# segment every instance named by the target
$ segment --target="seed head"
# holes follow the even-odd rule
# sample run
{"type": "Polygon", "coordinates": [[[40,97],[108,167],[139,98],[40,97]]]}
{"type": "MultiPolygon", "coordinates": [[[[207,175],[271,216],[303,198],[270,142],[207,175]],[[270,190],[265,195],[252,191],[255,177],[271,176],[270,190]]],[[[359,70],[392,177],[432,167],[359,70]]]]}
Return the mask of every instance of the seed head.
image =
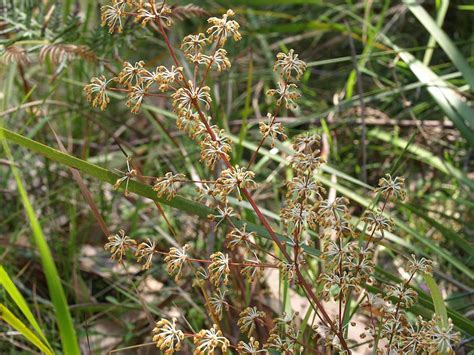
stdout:
{"type": "Polygon", "coordinates": [[[178,247],[171,247],[167,255],[164,259],[167,268],[167,272],[171,275],[175,274],[175,281],[178,281],[181,275],[183,265],[186,263],[188,258],[187,251],[190,248],[188,244],[185,244],[182,248],[178,247]]]}
{"type": "Polygon", "coordinates": [[[261,311],[258,311],[256,307],[248,307],[239,314],[239,319],[237,323],[241,332],[247,332],[249,337],[255,329],[257,320],[265,318],[265,312],[261,311]]]}
{"type": "Polygon", "coordinates": [[[217,42],[217,45],[220,47],[224,45],[228,37],[232,36],[235,41],[239,41],[242,37],[239,31],[240,26],[237,22],[233,20],[229,20],[229,17],[233,17],[235,15],[233,11],[229,9],[222,17],[223,18],[212,17],[208,19],[208,23],[212,25],[211,27],[206,30],[209,36],[208,40],[211,42],[217,42]]]}
{"type": "Polygon", "coordinates": [[[214,285],[215,287],[219,287],[222,285],[227,285],[228,281],[228,277],[230,273],[229,262],[229,256],[224,254],[220,252],[216,252],[210,256],[211,263],[209,264],[208,268],[210,280],[214,285]]]}
{"type": "Polygon", "coordinates": [[[93,77],[90,84],[86,85],[84,88],[84,92],[86,93],[86,97],[89,102],[91,102],[93,107],[99,107],[103,111],[105,110],[110,100],[107,93],[107,85],[109,82],[104,75],[99,76],[101,77],[93,77]]]}
{"type": "Polygon", "coordinates": [[[379,183],[378,182],[379,187],[374,192],[379,192],[383,195],[385,199],[397,200],[398,199],[402,201],[406,199],[405,184],[405,179],[402,177],[397,177],[393,179],[390,174],[386,174],[385,177],[380,178],[379,183]]]}
{"type": "Polygon", "coordinates": [[[234,168],[230,169],[226,169],[221,172],[220,177],[216,181],[216,190],[223,196],[227,196],[236,189],[240,200],[241,198],[241,189],[247,189],[256,187],[256,183],[253,179],[255,175],[252,171],[247,171],[246,167],[239,167],[238,165],[234,168]]]}
{"type": "Polygon", "coordinates": [[[176,174],[170,173],[172,172],[167,172],[164,177],[161,177],[157,179],[153,188],[157,193],[159,197],[166,195],[167,196],[167,200],[171,200],[175,197],[180,186],[182,181],[186,178],[185,175],[180,173],[176,174]]]}
{"type": "Polygon", "coordinates": [[[200,143],[201,148],[201,152],[200,161],[203,161],[210,169],[214,169],[216,162],[223,158],[229,159],[229,154],[231,150],[231,146],[229,143],[229,138],[219,135],[216,140],[212,140],[210,136],[206,136],[200,143]]]}
{"type": "Polygon", "coordinates": [[[415,255],[411,253],[411,257],[408,263],[407,272],[411,274],[417,273],[418,272],[422,274],[432,275],[432,266],[433,262],[423,257],[419,259],[417,259],[415,255]]]}
{"type": "Polygon", "coordinates": [[[268,90],[267,93],[268,96],[277,97],[277,105],[284,105],[287,109],[294,110],[298,107],[296,101],[302,96],[297,90],[296,92],[297,85],[293,83],[290,84],[280,81],[278,83],[278,88],[268,90]]]}
{"type": "Polygon", "coordinates": [[[143,100],[147,92],[147,88],[144,86],[142,82],[140,82],[134,86],[130,87],[130,90],[128,94],[128,99],[126,103],[129,108],[131,108],[131,112],[135,114],[139,112],[140,109],[143,102],[143,100]]]}
{"type": "Polygon", "coordinates": [[[210,104],[212,100],[209,93],[211,89],[207,86],[195,86],[192,81],[188,81],[188,86],[180,88],[172,95],[173,101],[173,107],[176,113],[181,114],[185,113],[192,112],[193,105],[201,103],[205,105],[204,106],[208,111],[210,108],[210,104]]]}
{"type": "Polygon", "coordinates": [[[196,35],[187,35],[183,40],[181,45],[181,49],[184,53],[185,57],[193,63],[199,63],[204,49],[208,41],[204,33],[199,33],[196,35]]]}
{"type": "Polygon", "coordinates": [[[149,239],[145,242],[143,242],[138,245],[135,255],[137,258],[137,262],[140,263],[143,258],[144,262],[144,263],[142,267],[142,270],[146,270],[150,268],[151,267],[152,259],[154,255],[156,246],[156,242],[149,239]]]}
{"type": "Polygon", "coordinates": [[[209,300],[210,305],[215,313],[218,317],[220,319],[222,319],[223,311],[229,309],[229,305],[225,298],[227,290],[218,289],[214,296],[210,297],[210,302],[209,300]]]}
{"type": "Polygon", "coordinates": [[[221,349],[222,353],[226,353],[226,351],[230,344],[229,340],[223,336],[221,331],[217,329],[217,325],[214,324],[211,329],[203,329],[197,333],[194,337],[194,344],[196,345],[196,349],[194,351],[194,355],[214,354],[214,350],[217,348],[221,349]]]}
{"type": "Polygon", "coordinates": [[[123,30],[122,18],[126,16],[125,12],[127,3],[122,0],[113,0],[112,5],[105,5],[101,7],[101,26],[109,26],[109,33],[114,33],[116,29],[120,34],[123,30]]]}
{"type": "Polygon", "coordinates": [[[161,21],[164,25],[168,27],[172,25],[172,11],[171,7],[167,5],[162,2],[157,3],[153,0],[141,4],[136,17],[136,22],[141,22],[142,26],[146,26],[148,22],[153,21],[161,21]]]}
{"type": "Polygon", "coordinates": [[[288,138],[284,131],[283,125],[279,122],[275,122],[275,117],[271,113],[267,113],[268,124],[263,122],[259,122],[259,130],[265,139],[267,137],[271,138],[271,147],[275,147],[275,142],[280,136],[282,140],[286,140],[288,138]]]}
{"type": "Polygon", "coordinates": [[[394,285],[387,285],[387,297],[394,297],[400,300],[400,305],[406,308],[410,308],[414,304],[416,300],[418,295],[416,291],[411,288],[406,286],[402,284],[398,284],[394,285]]]}
{"type": "Polygon", "coordinates": [[[142,75],[146,73],[143,67],[144,65],[144,61],[138,61],[133,66],[130,62],[125,62],[122,69],[117,78],[118,78],[119,83],[127,87],[131,87],[138,84],[142,83],[142,75]]]}
{"type": "Polygon", "coordinates": [[[241,229],[234,228],[226,236],[227,246],[230,250],[232,250],[237,246],[242,243],[246,243],[250,240],[252,240],[256,237],[256,233],[254,232],[247,232],[246,229],[246,225],[245,223],[241,229]]]}
{"type": "Polygon", "coordinates": [[[153,338],[153,342],[156,342],[156,346],[163,351],[165,355],[170,355],[177,351],[179,351],[181,347],[181,342],[184,338],[184,333],[176,328],[176,318],[173,318],[171,322],[166,319],[162,319],[158,322],[157,322],[153,331],[154,335],[153,338]]]}
{"type": "Polygon", "coordinates": [[[123,256],[128,249],[135,245],[136,245],[136,241],[125,234],[125,230],[121,229],[118,234],[113,235],[108,237],[109,242],[105,244],[105,250],[110,250],[111,254],[111,259],[116,260],[120,263],[122,262],[123,256]]]}
{"type": "Polygon", "coordinates": [[[268,352],[264,349],[259,349],[260,345],[259,342],[252,337],[250,337],[249,342],[247,343],[243,342],[245,341],[240,341],[237,346],[237,350],[239,354],[256,355],[260,353],[266,353],[268,352]]]}
{"type": "Polygon", "coordinates": [[[202,54],[197,61],[199,64],[203,64],[210,68],[213,66],[215,66],[218,72],[225,71],[223,70],[228,70],[231,66],[230,60],[228,59],[226,50],[222,48],[218,48],[212,56],[210,56],[202,54]]]}
{"type": "Polygon", "coordinates": [[[295,76],[296,80],[299,80],[306,69],[306,63],[298,58],[298,54],[295,54],[293,49],[289,49],[291,50],[286,54],[281,52],[276,55],[277,59],[274,65],[273,70],[279,73],[283,79],[288,80],[293,79],[293,72],[295,72],[295,76]]]}

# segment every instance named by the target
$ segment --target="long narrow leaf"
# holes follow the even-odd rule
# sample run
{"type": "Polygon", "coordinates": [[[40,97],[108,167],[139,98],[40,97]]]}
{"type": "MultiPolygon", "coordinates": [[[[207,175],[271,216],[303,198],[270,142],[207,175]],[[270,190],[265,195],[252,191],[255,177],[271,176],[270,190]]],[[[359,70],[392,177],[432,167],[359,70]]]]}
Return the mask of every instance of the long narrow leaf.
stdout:
{"type": "Polygon", "coordinates": [[[15,285],[3,266],[0,265],[0,285],[4,287],[4,288],[18,308],[19,308],[30,324],[41,338],[44,343],[51,349],[51,347],[44,334],[42,330],[28,306],[27,303],[18,289],[15,285]]]}
{"type": "Polygon", "coordinates": [[[430,290],[431,295],[436,314],[440,317],[441,326],[446,329],[448,325],[448,319],[447,310],[440,290],[433,277],[429,275],[424,275],[424,279],[427,285],[430,290]]]}
{"type": "Polygon", "coordinates": [[[23,335],[26,339],[34,345],[45,354],[53,354],[50,348],[41,341],[23,322],[19,319],[6,307],[2,304],[0,304],[0,319],[1,319],[23,335]]]}
{"type": "Polygon", "coordinates": [[[399,56],[408,66],[421,83],[423,83],[432,97],[453,123],[463,136],[467,139],[470,144],[474,144],[474,111],[470,108],[461,94],[450,86],[450,84],[443,80],[428,67],[418,60],[411,54],[392,43],[388,37],[382,35],[383,40],[395,50],[399,52],[399,56]]]}
{"type": "Polygon", "coordinates": [[[467,61],[445,32],[439,27],[435,21],[417,1],[409,0],[403,1],[407,4],[408,8],[437,42],[460,72],[461,72],[472,90],[474,90],[474,72],[467,61]]]}
{"type": "Polygon", "coordinates": [[[11,163],[12,172],[16,181],[18,190],[28,218],[33,235],[35,243],[40,255],[51,299],[54,306],[59,328],[60,337],[64,353],[73,355],[80,354],[76,333],[73,324],[71,315],[68,307],[66,298],[57,269],[54,263],[52,255],[32,206],[30,202],[19,172],[14,164],[12,155],[4,135],[4,129],[0,127],[0,137],[6,154],[11,163]]]}
{"type": "MultiPolygon", "coordinates": [[[[470,179],[461,171],[448,162],[444,161],[427,150],[415,144],[411,144],[407,149],[416,159],[432,166],[445,174],[453,176],[472,190],[474,190],[474,181],[470,179]]],[[[369,132],[369,135],[385,142],[390,143],[399,148],[404,148],[407,144],[406,140],[392,135],[379,129],[374,129],[369,132]]]]}

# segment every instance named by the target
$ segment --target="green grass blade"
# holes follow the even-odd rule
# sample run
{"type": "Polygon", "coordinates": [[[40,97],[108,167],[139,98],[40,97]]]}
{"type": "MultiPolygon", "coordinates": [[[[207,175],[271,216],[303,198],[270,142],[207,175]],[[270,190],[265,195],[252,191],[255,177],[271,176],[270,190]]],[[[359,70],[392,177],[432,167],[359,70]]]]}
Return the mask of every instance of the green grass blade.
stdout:
{"type": "MultiPolygon", "coordinates": [[[[444,161],[427,150],[412,143],[407,149],[416,159],[429,165],[448,175],[452,176],[467,186],[472,190],[474,190],[474,181],[470,179],[461,171],[453,166],[448,162],[444,161]]],[[[369,132],[369,136],[374,137],[388,143],[390,143],[399,148],[403,148],[407,146],[407,141],[401,138],[392,135],[379,129],[374,129],[369,132]]]]}
{"type": "Polygon", "coordinates": [[[61,341],[64,353],[73,355],[80,354],[77,337],[67,303],[66,297],[61,282],[53,257],[29,199],[18,170],[14,164],[12,155],[4,135],[4,129],[0,127],[0,136],[6,155],[11,163],[11,169],[17,184],[17,187],[28,218],[35,242],[40,255],[51,299],[55,309],[61,341]]]}
{"type": "Polygon", "coordinates": [[[440,290],[436,282],[431,275],[424,275],[424,279],[430,291],[434,306],[435,312],[440,318],[441,326],[445,329],[447,329],[448,323],[448,316],[446,307],[440,290]]]}
{"type": "Polygon", "coordinates": [[[20,292],[4,268],[0,264],[0,285],[4,287],[4,288],[16,305],[20,310],[26,318],[30,324],[41,338],[43,343],[47,345],[48,348],[52,349],[44,334],[42,330],[28,306],[25,300],[20,292]]]}
{"type": "Polygon", "coordinates": [[[53,355],[54,354],[49,347],[42,342],[23,322],[19,319],[6,307],[2,304],[0,304],[0,319],[1,319],[23,335],[26,339],[34,345],[45,354],[49,354],[53,355]]]}
{"type": "MultiPolygon", "coordinates": [[[[449,7],[449,0],[441,0],[440,3],[438,10],[437,8],[436,24],[441,28],[442,28],[447,11],[449,7]]],[[[428,41],[427,46],[423,59],[423,64],[427,65],[427,67],[430,63],[432,56],[434,52],[434,47],[436,43],[436,39],[431,35],[428,41]]]]}
{"type": "Polygon", "coordinates": [[[401,59],[408,65],[410,69],[422,84],[426,86],[429,93],[444,112],[470,144],[474,145],[474,112],[465,101],[463,97],[458,91],[452,88],[450,84],[442,79],[429,68],[409,53],[403,50],[394,44],[386,37],[382,36],[385,42],[398,51],[401,59]]]}
{"type": "MultiPolygon", "coordinates": [[[[464,252],[469,254],[471,260],[474,260],[474,246],[466,239],[459,235],[459,233],[446,227],[442,224],[437,222],[436,220],[432,218],[426,213],[425,213],[415,206],[407,204],[401,204],[402,207],[407,209],[425,220],[432,226],[442,233],[445,238],[452,241],[455,244],[464,252]]],[[[467,264],[469,264],[467,259],[467,264]]]]}
{"type": "Polygon", "coordinates": [[[410,1],[404,0],[409,9],[413,14],[421,23],[440,46],[462,74],[472,90],[474,90],[474,72],[467,61],[445,32],[439,27],[435,21],[420,4],[411,0],[410,1]]]}

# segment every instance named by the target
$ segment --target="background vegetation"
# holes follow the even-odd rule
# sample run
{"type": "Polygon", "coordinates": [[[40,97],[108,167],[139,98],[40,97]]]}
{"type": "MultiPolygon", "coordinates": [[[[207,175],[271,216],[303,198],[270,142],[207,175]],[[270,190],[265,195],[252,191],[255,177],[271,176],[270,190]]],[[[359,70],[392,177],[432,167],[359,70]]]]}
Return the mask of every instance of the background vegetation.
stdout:
{"type": "MultiPolygon", "coordinates": [[[[206,322],[206,311],[191,285],[173,283],[160,263],[143,273],[134,264],[125,270],[110,262],[103,248],[107,235],[123,228],[138,238],[152,238],[165,248],[192,239],[208,255],[221,241],[205,218],[208,213],[183,200],[160,201],[145,183],[131,183],[128,198],[112,189],[118,169],[125,170],[126,155],[132,156],[145,175],[161,176],[170,171],[202,174],[198,147],[176,130],[174,116],[162,98],[148,98],[139,115],[131,114],[118,93],[111,93],[112,100],[106,112],[91,109],[83,94],[84,85],[104,71],[119,72],[122,62],[144,60],[151,66],[171,63],[162,38],[155,32],[130,21],[121,34],[109,35],[107,29],[100,26],[100,2],[83,0],[45,1],[9,1],[1,3],[0,33],[3,50],[0,90],[0,136],[3,142],[0,158],[0,286],[0,353],[37,352],[33,344],[47,344],[43,352],[73,349],[76,335],[83,352],[99,353],[151,342],[150,319],[157,319],[165,312],[183,315],[195,330],[206,322]],[[179,240],[173,240],[167,224],[149,198],[159,201],[172,228],[179,231],[179,240]],[[11,325],[25,324],[29,331],[11,325]],[[20,333],[29,335],[29,342],[20,333]]],[[[171,42],[178,43],[185,34],[201,31],[208,15],[219,15],[231,7],[237,14],[244,40],[227,47],[233,61],[232,70],[209,82],[215,96],[213,111],[217,122],[240,148],[233,151],[232,162],[248,161],[259,139],[258,122],[266,113],[264,93],[276,80],[271,69],[275,53],[293,48],[309,65],[301,83],[302,99],[298,110],[281,119],[290,138],[303,132],[314,131],[324,136],[324,152],[328,161],[320,178],[329,191],[350,198],[354,215],[359,216],[370,201],[376,181],[387,172],[406,176],[408,200],[391,208],[396,227],[394,234],[388,233],[380,251],[378,279],[398,277],[402,261],[399,256],[415,253],[435,261],[434,277],[450,316],[463,335],[459,353],[473,350],[474,318],[473,174],[474,117],[472,103],[474,82],[473,7],[469,2],[440,0],[417,5],[406,1],[233,0],[229,1],[202,1],[182,12],[170,35],[171,42]]],[[[285,152],[286,145],[278,145],[275,151],[261,149],[254,171],[264,186],[255,197],[276,224],[275,206],[281,206],[281,181],[273,177],[288,174],[285,162],[276,152],[285,152]]],[[[419,313],[426,314],[434,308],[427,283],[421,279],[415,282],[426,293],[417,305],[419,313]]],[[[279,298],[286,310],[297,307],[276,283],[277,291],[262,290],[267,297],[279,298]]],[[[243,219],[256,223],[255,217],[244,205],[243,219]]],[[[154,353],[154,347],[140,347],[142,353],[154,353]]],[[[189,186],[182,195],[195,193],[189,186]]]]}

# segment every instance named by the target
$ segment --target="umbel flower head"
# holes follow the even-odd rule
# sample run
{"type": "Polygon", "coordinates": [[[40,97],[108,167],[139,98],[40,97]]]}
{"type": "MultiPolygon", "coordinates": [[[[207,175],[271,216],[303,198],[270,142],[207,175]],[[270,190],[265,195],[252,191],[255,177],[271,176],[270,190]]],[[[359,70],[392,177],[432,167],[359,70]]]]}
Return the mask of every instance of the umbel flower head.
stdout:
{"type": "Polygon", "coordinates": [[[111,5],[105,5],[101,7],[101,26],[109,26],[109,33],[114,33],[116,29],[120,33],[123,29],[122,18],[126,16],[125,14],[127,2],[122,0],[113,0],[111,5]]]}
{"type": "Polygon", "coordinates": [[[175,281],[179,280],[181,274],[182,268],[188,258],[187,251],[190,248],[188,244],[185,244],[182,248],[176,247],[171,247],[167,255],[164,259],[167,268],[167,272],[171,275],[175,274],[175,281]]]}
{"type": "Polygon", "coordinates": [[[236,190],[240,198],[241,189],[255,188],[256,184],[253,179],[255,175],[252,171],[247,171],[246,167],[239,167],[238,164],[235,168],[223,170],[220,176],[216,181],[216,190],[223,196],[229,195],[232,191],[236,190]]]}
{"type": "Polygon", "coordinates": [[[157,193],[159,197],[166,195],[168,200],[170,200],[175,197],[181,182],[185,179],[185,175],[180,173],[176,174],[172,174],[171,172],[167,172],[164,177],[161,177],[157,179],[153,188],[157,193]]]}
{"type": "Polygon", "coordinates": [[[379,187],[374,191],[383,195],[385,199],[399,200],[403,201],[406,197],[405,186],[405,181],[404,177],[398,177],[392,178],[391,174],[386,174],[385,177],[380,178],[379,183],[378,182],[379,187]]]}
{"type": "Polygon", "coordinates": [[[221,17],[223,18],[212,17],[208,19],[208,23],[212,25],[207,31],[209,38],[208,37],[209,42],[217,42],[217,46],[223,46],[225,43],[228,37],[232,36],[235,41],[239,41],[242,37],[239,31],[240,26],[236,21],[228,19],[236,14],[230,9],[221,17]]]}
{"type": "Polygon", "coordinates": [[[171,26],[173,21],[171,15],[172,15],[172,11],[171,7],[167,5],[163,2],[156,3],[155,0],[150,1],[145,1],[144,3],[139,5],[138,14],[136,17],[136,22],[141,22],[142,26],[146,26],[149,21],[155,21],[160,20],[165,26],[171,26]]]}
{"type": "Polygon", "coordinates": [[[107,85],[109,82],[103,74],[99,77],[94,77],[91,79],[91,83],[85,86],[83,91],[86,93],[86,97],[89,102],[91,102],[93,107],[97,107],[104,111],[110,101],[107,92],[107,85]]]}
{"type": "Polygon", "coordinates": [[[154,335],[153,338],[153,342],[156,342],[156,346],[163,351],[165,355],[172,354],[176,351],[179,351],[181,347],[181,342],[184,338],[184,333],[176,328],[176,318],[173,318],[171,322],[166,319],[162,319],[158,322],[157,322],[153,331],[154,335]]]}
{"type": "Polygon", "coordinates": [[[256,307],[248,307],[239,314],[239,319],[237,324],[242,332],[247,332],[249,337],[255,329],[257,320],[265,318],[265,312],[261,311],[258,311],[256,307]]]}
{"type": "Polygon", "coordinates": [[[146,270],[150,268],[151,267],[152,259],[154,255],[156,246],[156,242],[149,239],[145,242],[143,242],[138,245],[135,255],[137,258],[137,262],[139,263],[143,260],[145,261],[142,267],[142,270],[146,270]]]}
{"type": "Polygon", "coordinates": [[[271,147],[275,147],[275,141],[277,140],[278,136],[281,137],[281,140],[285,140],[288,138],[284,131],[283,125],[279,122],[275,122],[275,117],[271,113],[267,113],[268,124],[263,122],[259,122],[259,130],[262,135],[265,138],[269,137],[271,140],[271,147]]]}
{"type": "Polygon", "coordinates": [[[229,256],[224,254],[220,252],[216,252],[210,256],[211,263],[209,264],[208,269],[210,277],[210,281],[215,285],[213,286],[219,287],[222,285],[227,285],[228,281],[228,277],[230,273],[229,262],[229,256]]]}
{"type": "Polygon", "coordinates": [[[217,325],[214,324],[211,329],[203,329],[197,333],[194,337],[194,344],[196,345],[196,349],[194,351],[194,355],[214,354],[214,350],[217,348],[221,349],[222,353],[226,354],[226,351],[230,344],[229,340],[224,337],[221,331],[217,329],[217,325]]]}
{"type": "Polygon", "coordinates": [[[128,249],[135,245],[136,245],[136,241],[125,234],[125,230],[121,229],[118,234],[113,235],[108,237],[109,242],[105,244],[105,250],[110,250],[111,254],[111,259],[116,260],[119,262],[122,262],[123,256],[128,249]]]}
{"type": "Polygon", "coordinates": [[[281,52],[276,55],[277,59],[274,65],[273,70],[280,73],[280,74],[284,79],[289,80],[293,77],[294,73],[296,79],[299,80],[306,69],[307,66],[306,63],[298,58],[298,54],[295,54],[293,49],[289,49],[291,50],[286,54],[281,52]]]}

